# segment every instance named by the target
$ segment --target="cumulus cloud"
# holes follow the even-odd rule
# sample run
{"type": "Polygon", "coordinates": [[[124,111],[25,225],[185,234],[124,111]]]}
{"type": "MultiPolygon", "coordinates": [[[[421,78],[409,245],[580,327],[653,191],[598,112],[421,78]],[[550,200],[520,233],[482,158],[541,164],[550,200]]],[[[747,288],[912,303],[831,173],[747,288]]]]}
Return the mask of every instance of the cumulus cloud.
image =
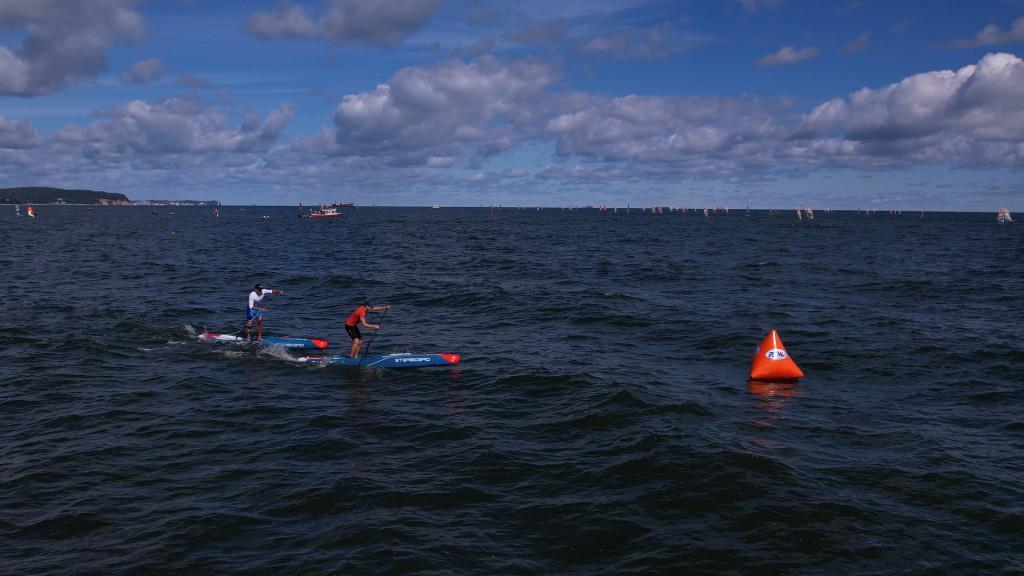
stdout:
{"type": "Polygon", "coordinates": [[[841,52],[849,54],[864,51],[870,47],[871,33],[866,31],[857,38],[846,43],[841,50],[841,52]]]}
{"type": "Polygon", "coordinates": [[[952,41],[951,46],[957,48],[965,48],[1008,43],[1024,40],[1024,16],[1014,21],[1010,30],[1006,31],[1001,30],[997,25],[993,24],[988,25],[976,34],[975,38],[969,39],[960,39],[952,41]]]}
{"type": "Polygon", "coordinates": [[[137,0],[37,0],[32,2],[0,1],[0,28],[26,31],[20,46],[0,46],[0,94],[31,96],[52,93],[73,83],[93,78],[107,67],[105,50],[117,42],[135,42],[144,35],[144,22],[142,16],[132,8],[137,0]]]}
{"type": "Polygon", "coordinates": [[[244,27],[246,33],[266,39],[290,38],[322,38],[339,45],[357,42],[374,45],[393,46],[401,42],[403,38],[418,30],[435,15],[441,0],[324,0],[325,10],[319,18],[315,19],[301,6],[292,4],[287,0],[282,0],[271,13],[256,11],[251,14],[244,27]]]}
{"type": "Polygon", "coordinates": [[[567,26],[563,18],[557,18],[544,22],[540,23],[526,29],[504,35],[504,39],[510,42],[531,45],[541,44],[562,39],[566,34],[567,30],[567,26]]]}
{"type": "Polygon", "coordinates": [[[379,86],[373,91],[345,96],[335,110],[336,142],[346,153],[387,158],[392,164],[422,164],[432,157],[456,156],[465,147],[478,160],[509,148],[515,135],[534,126],[532,118],[544,104],[544,91],[561,77],[546,61],[523,59],[507,65],[491,55],[485,55],[467,64],[453,58],[430,68],[409,68],[399,71],[388,83],[379,86]]]}
{"type": "Polygon", "coordinates": [[[966,66],[956,71],[945,70],[918,74],[880,89],[863,88],[846,99],[836,99],[820,105],[803,117],[798,131],[812,139],[812,146],[834,163],[864,168],[949,162],[967,166],[1024,166],[1024,78],[1024,61],[1012,54],[998,53],[985,55],[978,64],[966,66]]]}
{"type": "Polygon", "coordinates": [[[684,51],[686,48],[674,34],[672,25],[666,25],[643,28],[629,28],[613,34],[592,38],[582,44],[580,48],[582,52],[592,57],[609,56],[619,60],[631,61],[636,60],[653,60],[664,59],[684,51]]]}
{"type": "Polygon", "coordinates": [[[496,39],[492,36],[488,36],[481,39],[468,48],[467,49],[457,48],[452,51],[452,56],[457,57],[470,56],[475,57],[490,52],[496,44],[496,39]]]}
{"type": "Polygon", "coordinates": [[[779,126],[770,114],[782,103],[770,103],[747,97],[696,97],[630,96],[619,98],[578,95],[573,108],[550,118],[545,125],[545,132],[556,139],[556,154],[563,157],[577,156],[595,162],[610,163],[613,167],[629,165],[629,172],[652,177],[685,174],[733,174],[760,164],[771,165],[772,155],[779,145],[779,126]]]}
{"type": "MultiPolygon", "coordinates": [[[[539,59],[503,60],[489,53],[467,63],[454,58],[428,66],[402,69],[375,89],[341,97],[333,114],[333,127],[283,143],[280,135],[293,119],[294,107],[285,103],[265,115],[235,117],[193,97],[131,103],[101,111],[98,120],[82,127],[73,125],[41,137],[27,121],[0,119],[0,149],[5,173],[67,173],[129,166],[220,180],[229,172],[257,179],[264,186],[322,182],[329,177],[357,177],[367,186],[383,177],[398,188],[455,178],[449,167],[463,167],[486,175],[486,160],[515,149],[550,150],[552,165],[533,176],[595,181],[640,178],[670,182],[689,176],[711,176],[746,181],[822,168],[846,168],[865,171],[945,163],[968,167],[1024,167],[1024,61],[1012,54],[990,54],[961,69],[923,72],[886,86],[866,88],[797,114],[787,99],[744,96],[635,95],[616,97],[565,90],[562,71],[539,59]],[[380,170],[384,165],[403,169],[380,170]]],[[[514,170],[494,178],[526,177],[527,173],[514,170]]]]}
{"type": "Polygon", "coordinates": [[[0,115],[0,149],[6,148],[10,149],[29,148],[36,145],[38,134],[34,127],[25,119],[9,120],[0,115]]]}
{"type": "Polygon", "coordinates": [[[177,79],[178,83],[186,87],[198,89],[211,87],[209,81],[189,74],[180,74],[177,79]]]}
{"type": "Polygon", "coordinates": [[[146,85],[150,84],[164,74],[164,67],[160,59],[155,58],[151,58],[146,60],[140,61],[134,64],[129,71],[125,71],[119,74],[119,78],[122,83],[146,85]]]}
{"type": "Polygon", "coordinates": [[[757,60],[758,66],[776,66],[793,64],[800,61],[816,58],[819,54],[819,49],[816,47],[807,47],[797,50],[791,46],[784,46],[779,50],[772,54],[767,55],[757,60]]]}
{"type": "Polygon", "coordinates": [[[196,100],[172,99],[152,103],[133,101],[122,106],[105,110],[101,119],[84,127],[70,125],[53,134],[48,144],[66,154],[73,154],[75,149],[85,162],[113,165],[131,162],[151,166],[210,162],[212,157],[218,154],[243,153],[261,153],[269,150],[293,115],[293,105],[283,103],[263,120],[254,114],[246,114],[238,126],[231,126],[227,115],[196,100]]]}

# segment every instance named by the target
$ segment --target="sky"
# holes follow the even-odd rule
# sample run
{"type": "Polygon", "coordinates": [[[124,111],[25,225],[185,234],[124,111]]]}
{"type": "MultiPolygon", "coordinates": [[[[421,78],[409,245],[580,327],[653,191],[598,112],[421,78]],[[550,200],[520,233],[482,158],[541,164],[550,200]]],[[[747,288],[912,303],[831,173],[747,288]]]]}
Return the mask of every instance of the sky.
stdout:
{"type": "Polygon", "coordinates": [[[123,193],[132,200],[217,200],[227,205],[286,205],[351,202],[364,206],[718,207],[977,211],[1024,210],[1024,0],[435,0],[0,0],[0,187],[47,186],[123,193]]]}

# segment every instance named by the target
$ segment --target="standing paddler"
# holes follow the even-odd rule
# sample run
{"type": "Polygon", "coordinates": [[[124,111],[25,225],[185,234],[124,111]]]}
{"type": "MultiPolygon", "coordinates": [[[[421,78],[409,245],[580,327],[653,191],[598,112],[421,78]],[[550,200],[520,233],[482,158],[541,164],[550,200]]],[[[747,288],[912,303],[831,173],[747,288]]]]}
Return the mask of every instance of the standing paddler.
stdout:
{"type": "Polygon", "coordinates": [[[247,318],[247,322],[245,326],[245,340],[249,340],[251,328],[254,320],[257,322],[257,340],[262,340],[263,320],[263,313],[267,307],[257,307],[267,293],[281,295],[284,291],[268,289],[264,289],[258,282],[248,296],[248,303],[246,308],[247,318]]]}
{"type": "Polygon", "coordinates": [[[372,299],[366,298],[363,305],[356,308],[350,315],[345,323],[345,329],[353,341],[349,357],[354,358],[358,356],[362,341],[362,337],[359,328],[360,323],[369,329],[379,330],[380,326],[367,323],[365,316],[368,311],[390,310],[390,306],[374,306],[372,299]]]}

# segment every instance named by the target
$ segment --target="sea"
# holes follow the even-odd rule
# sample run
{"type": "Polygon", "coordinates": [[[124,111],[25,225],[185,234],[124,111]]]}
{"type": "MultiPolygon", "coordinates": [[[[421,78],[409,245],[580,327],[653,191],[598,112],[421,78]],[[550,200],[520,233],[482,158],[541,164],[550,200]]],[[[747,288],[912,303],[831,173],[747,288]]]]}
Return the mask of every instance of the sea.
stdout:
{"type": "Polygon", "coordinates": [[[1021,575],[1024,564],[1024,223],[997,224],[996,213],[817,211],[812,221],[789,210],[688,211],[650,208],[353,207],[335,219],[298,218],[298,206],[38,206],[32,219],[7,206],[0,215],[0,573],[13,575],[218,574],[581,575],[686,574],[709,575],[1021,575]],[[367,316],[380,330],[363,330],[371,353],[453,353],[462,358],[455,366],[394,370],[299,363],[300,352],[273,346],[203,342],[199,334],[241,332],[248,293],[257,282],[284,295],[267,295],[264,334],[327,339],[327,354],[346,354],[351,344],[342,323],[366,297],[391,308],[367,316]],[[805,376],[794,382],[750,380],[751,356],[772,329],[805,376]]]}

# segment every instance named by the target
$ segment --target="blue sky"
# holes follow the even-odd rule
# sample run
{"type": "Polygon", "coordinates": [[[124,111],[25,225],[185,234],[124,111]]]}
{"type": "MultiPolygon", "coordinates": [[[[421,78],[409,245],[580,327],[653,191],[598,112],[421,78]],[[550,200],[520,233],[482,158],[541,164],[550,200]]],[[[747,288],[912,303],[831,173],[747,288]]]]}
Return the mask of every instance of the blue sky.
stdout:
{"type": "Polygon", "coordinates": [[[243,0],[0,0],[0,187],[51,186],[120,192],[133,199],[216,199],[226,204],[289,205],[355,201],[359,205],[724,207],[994,211],[1002,205],[1020,213],[1024,201],[1024,0],[931,1],[687,0],[243,0]]]}

